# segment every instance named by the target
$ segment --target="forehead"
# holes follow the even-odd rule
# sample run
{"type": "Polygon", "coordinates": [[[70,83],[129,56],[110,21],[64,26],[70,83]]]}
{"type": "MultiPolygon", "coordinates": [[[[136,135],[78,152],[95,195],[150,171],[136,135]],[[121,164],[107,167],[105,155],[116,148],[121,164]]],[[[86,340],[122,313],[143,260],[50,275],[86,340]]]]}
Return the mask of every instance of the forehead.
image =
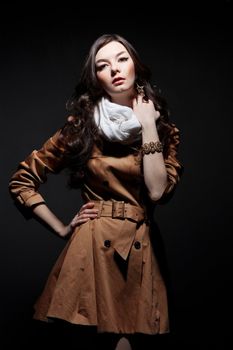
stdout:
{"type": "Polygon", "coordinates": [[[95,61],[99,60],[100,59],[110,59],[113,57],[114,57],[121,52],[127,52],[127,50],[124,45],[116,41],[112,41],[104,46],[98,50],[96,54],[95,61]]]}

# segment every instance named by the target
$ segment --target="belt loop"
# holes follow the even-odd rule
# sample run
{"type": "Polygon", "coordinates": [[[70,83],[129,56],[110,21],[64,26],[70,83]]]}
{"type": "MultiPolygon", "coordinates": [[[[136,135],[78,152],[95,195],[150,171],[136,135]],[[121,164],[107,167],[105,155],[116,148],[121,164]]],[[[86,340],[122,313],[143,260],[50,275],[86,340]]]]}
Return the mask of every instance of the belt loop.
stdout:
{"type": "Polygon", "coordinates": [[[115,218],[125,218],[125,202],[123,201],[113,201],[112,204],[112,217],[115,218]]]}
{"type": "Polygon", "coordinates": [[[104,201],[102,200],[101,200],[97,203],[99,204],[97,218],[100,218],[102,213],[104,201]]]}

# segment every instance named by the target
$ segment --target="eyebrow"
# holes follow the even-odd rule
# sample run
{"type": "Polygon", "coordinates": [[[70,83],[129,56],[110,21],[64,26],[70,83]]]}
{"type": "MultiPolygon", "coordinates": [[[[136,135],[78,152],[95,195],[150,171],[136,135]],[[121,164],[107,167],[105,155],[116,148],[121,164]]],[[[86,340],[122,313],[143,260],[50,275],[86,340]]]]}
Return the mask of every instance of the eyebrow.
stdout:
{"type": "MultiPolygon", "coordinates": [[[[128,52],[125,50],[123,51],[122,51],[116,54],[115,58],[116,56],[116,58],[120,56],[121,54],[126,53],[128,52]]],[[[102,58],[104,59],[99,59],[95,62],[96,64],[100,62],[103,62],[104,60],[104,62],[109,60],[107,59],[106,59],[102,58]]]]}

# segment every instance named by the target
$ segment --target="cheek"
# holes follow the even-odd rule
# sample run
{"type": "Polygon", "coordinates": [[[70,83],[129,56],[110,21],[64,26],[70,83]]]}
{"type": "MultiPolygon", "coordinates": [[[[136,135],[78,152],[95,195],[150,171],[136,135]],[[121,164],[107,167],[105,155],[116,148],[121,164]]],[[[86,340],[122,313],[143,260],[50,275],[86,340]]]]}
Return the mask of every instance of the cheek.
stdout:
{"type": "Polygon", "coordinates": [[[135,69],[134,64],[130,64],[132,65],[129,65],[127,70],[127,74],[130,79],[134,81],[135,79],[135,69]]]}
{"type": "Polygon", "coordinates": [[[103,73],[99,74],[97,74],[97,79],[99,83],[102,87],[104,87],[108,84],[108,80],[105,74],[103,73]]]}

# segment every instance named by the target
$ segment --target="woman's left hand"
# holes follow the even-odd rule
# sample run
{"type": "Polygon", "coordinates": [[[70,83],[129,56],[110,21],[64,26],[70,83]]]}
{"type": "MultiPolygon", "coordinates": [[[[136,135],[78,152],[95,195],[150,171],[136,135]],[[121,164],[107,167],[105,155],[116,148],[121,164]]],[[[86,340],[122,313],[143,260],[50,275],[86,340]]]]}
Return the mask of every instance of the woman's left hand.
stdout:
{"type": "Polygon", "coordinates": [[[143,97],[142,95],[138,95],[133,101],[133,110],[135,114],[142,126],[143,127],[150,125],[160,117],[160,113],[156,110],[152,101],[150,100],[146,101],[143,97]]]}

